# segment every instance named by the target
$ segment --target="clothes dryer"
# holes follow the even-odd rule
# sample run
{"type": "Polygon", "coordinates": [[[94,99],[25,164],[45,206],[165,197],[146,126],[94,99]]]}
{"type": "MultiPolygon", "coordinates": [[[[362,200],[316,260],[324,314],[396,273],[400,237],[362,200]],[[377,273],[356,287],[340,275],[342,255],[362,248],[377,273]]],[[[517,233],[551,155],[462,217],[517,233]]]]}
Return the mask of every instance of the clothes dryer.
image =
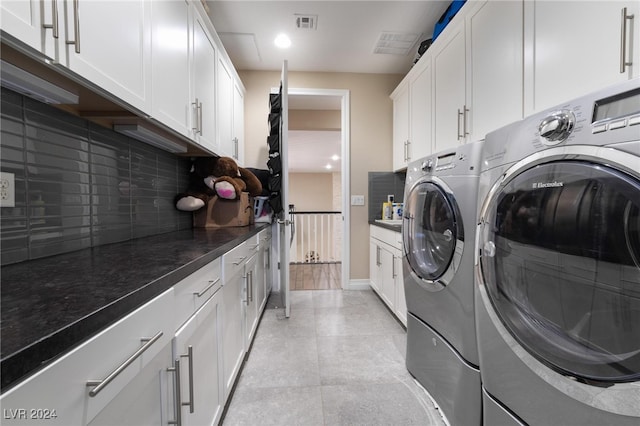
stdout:
{"type": "Polygon", "coordinates": [[[407,369],[430,394],[440,407],[447,420],[453,425],[472,425],[481,423],[481,392],[474,312],[474,288],[473,271],[479,162],[482,142],[476,142],[445,151],[409,164],[406,178],[403,225],[403,261],[404,283],[407,306],[407,369]]]}
{"type": "Polygon", "coordinates": [[[635,79],[569,102],[488,134],[483,148],[479,188],[479,218],[476,255],[476,316],[483,391],[483,415],[485,424],[639,425],[640,418],[640,80],[635,79]]]}

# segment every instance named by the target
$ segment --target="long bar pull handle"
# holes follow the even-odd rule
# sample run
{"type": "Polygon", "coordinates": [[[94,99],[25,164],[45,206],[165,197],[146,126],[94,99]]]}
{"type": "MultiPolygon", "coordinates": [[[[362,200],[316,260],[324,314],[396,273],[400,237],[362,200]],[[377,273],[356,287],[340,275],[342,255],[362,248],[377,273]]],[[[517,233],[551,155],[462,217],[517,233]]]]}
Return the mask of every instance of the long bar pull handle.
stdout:
{"type": "Polygon", "coordinates": [[[626,57],[627,51],[627,20],[631,20],[634,19],[634,14],[627,15],[627,8],[623,7],[621,14],[621,32],[620,55],[620,73],[624,73],[626,69],[626,66],[631,66],[633,62],[628,62],[626,57]]]}
{"type": "Polygon", "coordinates": [[[459,109],[457,111],[457,139],[459,140],[465,136],[463,134],[462,136],[460,132],[461,128],[460,122],[461,120],[461,116],[465,115],[464,114],[464,112],[459,109]]]}
{"type": "Polygon", "coordinates": [[[195,102],[190,103],[194,107],[195,113],[195,122],[193,127],[192,125],[192,129],[195,134],[199,134],[199,126],[198,109],[198,105],[199,103],[198,98],[195,98],[195,102]]]}
{"type": "Polygon", "coordinates": [[[392,257],[392,277],[395,278],[396,278],[397,274],[396,273],[396,257],[394,254],[392,257]]]}
{"type": "Polygon", "coordinates": [[[233,262],[233,265],[238,265],[243,262],[246,258],[246,256],[239,258],[238,259],[236,262],[233,262]]]}
{"type": "Polygon", "coordinates": [[[187,354],[180,356],[188,358],[189,362],[189,401],[185,402],[181,402],[180,406],[189,406],[190,413],[194,413],[194,397],[193,376],[194,378],[193,371],[193,347],[189,344],[187,354]]]}
{"type": "Polygon", "coordinates": [[[58,20],[59,20],[57,4],[57,0],[52,0],[52,24],[43,24],[43,28],[48,29],[52,29],[53,31],[53,37],[56,39],[60,38],[59,37],[59,29],[58,20]]]}
{"type": "Polygon", "coordinates": [[[89,397],[94,397],[101,391],[124,370],[138,358],[162,336],[164,332],[160,331],[151,338],[142,338],[141,341],[146,343],[133,354],[103,380],[90,380],[86,382],[86,387],[94,387],[89,393],[89,397]]]}
{"type": "Polygon", "coordinates": [[[181,426],[182,424],[181,411],[182,404],[181,399],[181,392],[180,369],[180,360],[181,359],[177,358],[174,363],[174,367],[167,368],[167,371],[174,372],[175,374],[175,405],[176,415],[175,420],[169,420],[168,424],[172,425],[181,426]]]}
{"type": "Polygon", "coordinates": [[[249,274],[250,278],[250,301],[253,302],[254,296],[253,278],[253,272],[252,270],[249,274]]]}
{"type": "Polygon", "coordinates": [[[79,7],[79,0],[73,0],[74,22],[74,34],[75,40],[70,40],[66,39],[66,44],[71,45],[71,44],[75,45],[75,52],[79,54],[80,52],[80,32],[79,7]]]}
{"type": "Polygon", "coordinates": [[[405,161],[409,162],[411,159],[411,151],[410,147],[411,143],[410,140],[407,140],[407,149],[406,147],[407,153],[407,160],[405,161]]]}
{"type": "Polygon", "coordinates": [[[210,280],[209,283],[210,283],[206,288],[199,292],[194,292],[192,293],[198,297],[198,298],[201,297],[210,289],[222,279],[218,278],[214,280],[210,280]]]}
{"type": "Polygon", "coordinates": [[[198,111],[198,122],[199,134],[202,135],[203,133],[203,106],[202,102],[199,102],[197,109],[198,111]]]}
{"type": "Polygon", "coordinates": [[[463,107],[463,137],[465,137],[469,134],[467,126],[468,116],[469,110],[465,104],[463,107]]]}

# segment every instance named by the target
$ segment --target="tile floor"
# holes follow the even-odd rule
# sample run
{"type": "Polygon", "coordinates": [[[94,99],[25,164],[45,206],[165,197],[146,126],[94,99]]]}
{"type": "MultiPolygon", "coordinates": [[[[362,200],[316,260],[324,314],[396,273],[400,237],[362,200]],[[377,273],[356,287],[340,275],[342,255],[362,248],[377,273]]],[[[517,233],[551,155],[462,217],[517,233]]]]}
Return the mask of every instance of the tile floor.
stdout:
{"type": "Polygon", "coordinates": [[[439,413],[428,396],[414,381],[405,368],[406,332],[372,291],[317,290],[292,292],[291,318],[285,319],[283,309],[266,309],[249,355],[223,421],[223,425],[395,425],[445,425],[439,413]]]}

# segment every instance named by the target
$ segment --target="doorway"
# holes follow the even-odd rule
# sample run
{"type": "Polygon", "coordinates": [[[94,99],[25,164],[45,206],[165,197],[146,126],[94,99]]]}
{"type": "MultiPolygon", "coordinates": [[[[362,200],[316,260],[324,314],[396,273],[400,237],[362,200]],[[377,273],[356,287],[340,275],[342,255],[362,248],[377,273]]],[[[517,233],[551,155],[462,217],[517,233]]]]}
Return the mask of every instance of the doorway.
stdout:
{"type": "MultiPolygon", "coordinates": [[[[337,255],[334,251],[334,260],[338,260],[341,266],[338,271],[335,267],[329,268],[314,264],[315,272],[308,272],[307,275],[329,278],[330,282],[321,283],[319,288],[349,288],[349,263],[350,238],[349,231],[350,216],[349,212],[350,134],[349,126],[350,116],[349,90],[331,89],[303,89],[289,88],[289,111],[303,111],[312,118],[315,110],[319,114],[328,111],[338,112],[339,116],[339,129],[332,130],[337,133],[339,153],[339,185],[334,181],[333,188],[339,186],[340,195],[337,205],[339,209],[337,224],[340,237],[337,255]],[[323,270],[333,273],[321,274],[323,270]],[[339,273],[339,279],[337,283],[335,278],[339,273]]],[[[303,253],[303,257],[295,263],[299,265],[313,259],[317,251],[314,247],[308,246],[303,253]]],[[[290,129],[289,136],[289,153],[292,149],[291,142],[293,137],[295,145],[295,136],[290,129]]],[[[326,134],[332,129],[322,129],[323,137],[332,137],[326,134]]],[[[317,149],[312,152],[307,152],[302,155],[317,155],[317,149]]],[[[337,168],[330,171],[336,180],[337,168]]],[[[292,290],[296,288],[292,278],[292,290]]],[[[290,200],[295,205],[295,200],[290,200]]],[[[300,274],[297,270],[296,276],[300,274]]],[[[294,133],[300,130],[293,130],[294,133]]]]}

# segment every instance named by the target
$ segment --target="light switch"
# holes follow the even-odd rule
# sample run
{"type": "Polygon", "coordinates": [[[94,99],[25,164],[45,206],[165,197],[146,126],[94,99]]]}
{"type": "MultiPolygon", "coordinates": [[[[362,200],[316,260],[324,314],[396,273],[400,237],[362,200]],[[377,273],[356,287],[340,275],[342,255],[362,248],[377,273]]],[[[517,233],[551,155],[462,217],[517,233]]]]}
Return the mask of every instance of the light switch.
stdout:
{"type": "Polygon", "coordinates": [[[351,205],[354,206],[364,206],[365,202],[365,198],[364,195],[352,195],[351,198],[351,205]]]}

